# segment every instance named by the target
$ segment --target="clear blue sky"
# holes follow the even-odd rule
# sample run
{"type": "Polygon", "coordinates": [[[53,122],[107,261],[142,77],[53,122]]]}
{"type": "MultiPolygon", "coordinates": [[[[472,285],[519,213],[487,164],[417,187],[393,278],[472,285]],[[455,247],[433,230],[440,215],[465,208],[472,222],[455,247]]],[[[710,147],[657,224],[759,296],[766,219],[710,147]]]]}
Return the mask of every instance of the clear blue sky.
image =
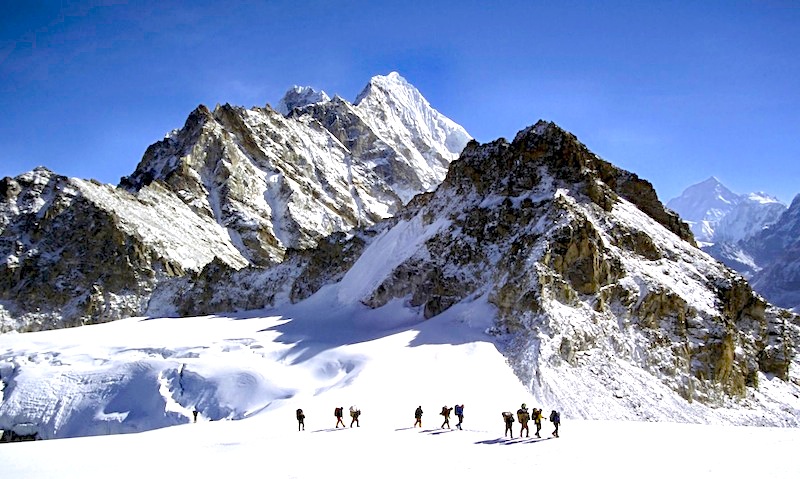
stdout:
{"type": "Polygon", "coordinates": [[[702,1],[353,1],[170,2],[122,0],[68,1],[0,1],[0,177],[15,176],[41,164],[60,174],[114,183],[134,170],[146,147],[181,125],[197,104],[274,105],[290,85],[309,85],[352,100],[373,75],[398,71],[436,107],[483,142],[506,137],[544,117],[571,131],[599,156],[652,182],[664,202],[688,186],[714,175],[735,192],[766,191],[788,203],[800,190],[800,4],[794,0],[702,1]]]}

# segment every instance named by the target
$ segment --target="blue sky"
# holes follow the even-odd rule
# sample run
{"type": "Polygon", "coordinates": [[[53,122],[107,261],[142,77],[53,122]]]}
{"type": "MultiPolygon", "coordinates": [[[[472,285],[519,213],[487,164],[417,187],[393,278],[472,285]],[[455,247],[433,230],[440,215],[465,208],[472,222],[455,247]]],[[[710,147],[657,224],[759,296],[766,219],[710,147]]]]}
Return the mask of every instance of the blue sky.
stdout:
{"type": "Polygon", "coordinates": [[[800,1],[664,1],[356,1],[172,2],[104,0],[86,1],[0,1],[0,177],[15,176],[41,164],[62,175],[96,179],[112,184],[133,171],[148,146],[182,124],[197,104],[274,105],[292,84],[309,85],[352,101],[373,75],[397,71],[417,87],[433,106],[463,126],[481,142],[507,137],[542,118],[557,122],[603,158],[652,182],[663,202],[677,195],[686,187],[714,175],[735,192],[766,191],[789,203],[800,189],[800,1]]]}

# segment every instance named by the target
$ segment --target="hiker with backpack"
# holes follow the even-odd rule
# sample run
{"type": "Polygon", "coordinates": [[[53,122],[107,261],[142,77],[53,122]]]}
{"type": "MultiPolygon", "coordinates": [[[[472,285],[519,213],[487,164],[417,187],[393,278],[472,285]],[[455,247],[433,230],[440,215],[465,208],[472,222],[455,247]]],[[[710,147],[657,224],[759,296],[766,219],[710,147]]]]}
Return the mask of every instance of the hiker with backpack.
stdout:
{"type": "Polygon", "coordinates": [[[554,437],[558,438],[559,436],[560,414],[558,411],[554,410],[553,409],[550,415],[550,420],[554,425],[555,429],[552,434],[554,437]]]}
{"type": "Polygon", "coordinates": [[[532,412],[533,418],[536,428],[535,437],[540,438],[540,432],[542,425],[542,409],[534,408],[532,412]]]}
{"type": "Polygon", "coordinates": [[[523,403],[520,408],[517,412],[517,418],[521,425],[520,434],[521,438],[524,430],[525,433],[525,437],[529,437],[529,431],[528,424],[530,416],[525,403],[523,403]]]}
{"type": "Polygon", "coordinates": [[[444,421],[441,427],[443,429],[446,425],[448,429],[450,429],[449,418],[450,418],[450,414],[453,408],[448,408],[445,404],[445,407],[444,405],[440,414],[444,417],[444,421]]]}
{"type": "Polygon", "coordinates": [[[422,406],[418,406],[415,411],[414,415],[415,419],[415,422],[413,427],[417,427],[418,424],[421,429],[422,425],[421,419],[423,414],[422,406]]]}
{"type": "Polygon", "coordinates": [[[456,426],[459,430],[462,430],[463,416],[464,405],[462,404],[460,405],[456,404],[455,407],[455,413],[458,418],[458,422],[456,426]]]}
{"type": "Polygon", "coordinates": [[[334,414],[337,419],[336,428],[338,428],[340,423],[344,428],[345,426],[342,419],[343,415],[343,407],[336,407],[335,410],[334,414]]]}
{"type": "Polygon", "coordinates": [[[514,418],[512,412],[503,412],[502,414],[505,425],[505,430],[504,437],[510,434],[511,438],[513,438],[513,431],[512,427],[514,422],[514,418]]]}
{"type": "Polygon", "coordinates": [[[349,411],[350,413],[351,418],[351,422],[350,426],[352,429],[354,422],[358,428],[359,427],[360,427],[359,421],[359,417],[361,413],[360,409],[359,409],[355,406],[351,406],[349,411]]]}
{"type": "Polygon", "coordinates": [[[302,409],[298,408],[296,411],[296,416],[298,423],[298,431],[304,430],[304,420],[305,416],[302,409]]]}

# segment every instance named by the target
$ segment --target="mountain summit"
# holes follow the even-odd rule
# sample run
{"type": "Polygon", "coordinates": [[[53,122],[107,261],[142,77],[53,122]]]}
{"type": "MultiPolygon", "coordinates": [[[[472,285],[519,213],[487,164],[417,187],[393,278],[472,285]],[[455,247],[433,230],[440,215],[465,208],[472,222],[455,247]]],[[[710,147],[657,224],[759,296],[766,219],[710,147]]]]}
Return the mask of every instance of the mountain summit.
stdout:
{"type": "Polygon", "coordinates": [[[800,290],[797,286],[797,270],[791,255],[787,257],[785,249],[797,238],[795,214],[776,198],[765,193],[735,194],[713,177],[703,182],[689,187],[678,197],[669,201],[667,205],[688,221],[703,250],[749,279],[753,279],[753,283],[758,292],[776,305],[791,308],[800,306],[800,290]]]}
{"type": "Polygon", "coordinates": [[[245,108],[226,104],[210,109],[200,104],[188,117],[185,124],[148,148],[133,174],[122,178],[117,188],[40,171],[3,180],[0,210],[0,330],[41,329],[104,321],[142,313],[155,287],[166,278],[195,275],[211,264],[237,269],[247,265],[262,267],[282,262],[288,251],[313,248],[328,236],[366,227],[393,215],[415,195],[433,189],[444,177],[448,166],[470,138],[463,129],[433,109],[420,93],[397,74],[372,79],[365,92],[391,78],[393,84],[362,98],[362,108],[309,88],[292,87],[281,102],[285,115],[268,107],[245,108]],[[416,119],[431,120],[418,128],[411,128],[416,119]]]}
{"type": "Polygon", "coordinates": [[[714,176],[704,181],[686,188],[681,195],[670,200],[666,205],[689,223],[695,238],[703,244],[719,242],[732,243],[745,238],[774,222],[787,207],[775,198],[763,193],[753,193],[742,195],[732,192],[714,176]]]}
{"type": "Polygon", "coordinates": [[[303,107],[312,104],[330,101],[330,97],[323,91],[316,91],[313,87],[307,86],[303,87],[299,86],[294,86],[287,91],[284,96],[279,102],[275,109],[282,114],[287,115],[295,108],[303,107]]]}

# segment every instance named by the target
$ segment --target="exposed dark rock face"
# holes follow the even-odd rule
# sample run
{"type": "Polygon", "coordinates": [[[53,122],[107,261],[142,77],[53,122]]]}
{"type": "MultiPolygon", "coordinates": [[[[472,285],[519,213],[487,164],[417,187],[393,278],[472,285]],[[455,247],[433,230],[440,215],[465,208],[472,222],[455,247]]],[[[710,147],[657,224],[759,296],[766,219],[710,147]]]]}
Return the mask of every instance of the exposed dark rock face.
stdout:
{"type": "MultiPolygon", "coordinates": [[[[182,274],[180,265],[172,264],[147,245],[120,229],[119,220],[113,212],[99,206],[84,195],[79,184],[45,170],[37,170],[31,174],[4,180],[5,201],[1,207],[6,211],[13,208],[16,214],[9,215],[0,233],[0,257],[7,258],[0,266],[0,297],[13,313],[22,315],[32,311],[32,321],[21,327],[27,330],[50,329],[112,320],[135,314],[143,307],[141,298],[147,296],[157,277],[182,274]],[[80,311],[79,315],[62,315],[62,311],[80,311]]],[[[14,329],[12,325],[0,322],[0,330],[14,329]]]]}

